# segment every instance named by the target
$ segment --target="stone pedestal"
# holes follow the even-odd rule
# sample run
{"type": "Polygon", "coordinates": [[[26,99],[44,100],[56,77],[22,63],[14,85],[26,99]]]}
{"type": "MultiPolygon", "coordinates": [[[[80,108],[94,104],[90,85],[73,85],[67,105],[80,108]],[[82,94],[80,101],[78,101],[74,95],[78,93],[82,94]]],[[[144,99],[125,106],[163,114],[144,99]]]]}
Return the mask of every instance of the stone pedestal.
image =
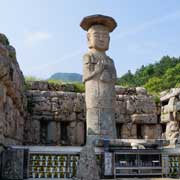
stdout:
{"type": "Polygon", "coordinates": [[[83,148],[80,154],[80,159],[78,163],[77,172],[77,179],[80,180],[100,180],[99,171],[100,170],[98,166],[97,165],[96,161],[96,157],[94,149],[94,147],[89,145],[83,148]]]}

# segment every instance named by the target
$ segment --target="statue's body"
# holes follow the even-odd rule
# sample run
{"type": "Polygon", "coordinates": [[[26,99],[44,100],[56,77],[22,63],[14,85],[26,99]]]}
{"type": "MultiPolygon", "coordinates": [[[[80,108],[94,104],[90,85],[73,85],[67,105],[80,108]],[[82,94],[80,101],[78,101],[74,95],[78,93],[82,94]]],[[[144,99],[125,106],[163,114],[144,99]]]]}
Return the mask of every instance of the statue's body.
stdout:
{"type": "Polygon", "coordinates": [[[104,138],[116,138],[115,117],[114,108],[115,110],[115,92],[116,72],[113,60],[106,55],[105,51],[108,50],[110,37],[109,36],[109,30],[106,26],[102,25],[96,25],[91,26],[88,30],[87,39],[88,37],[89,52],[84,55],[83,60],[83,81],[85,84],[86,93],[85,91],[86,110],[87,109],[86,115],[87,127],[87,143],[92,143],[95,139],[104,138]]]}

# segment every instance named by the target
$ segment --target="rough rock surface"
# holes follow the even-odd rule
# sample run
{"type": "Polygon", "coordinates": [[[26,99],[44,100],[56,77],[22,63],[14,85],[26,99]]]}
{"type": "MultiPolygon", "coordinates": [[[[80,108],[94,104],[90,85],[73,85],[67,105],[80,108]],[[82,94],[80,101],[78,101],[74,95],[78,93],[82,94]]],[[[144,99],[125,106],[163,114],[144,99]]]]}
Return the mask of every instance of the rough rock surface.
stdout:
{"type": "Polygon", "coordinates": [[[23,142],[24,124],[25,111],[24,110],[25,103],[24,88],[24,80],[23,76],[16,59],[16,52],[14,48],[10,45],[8,40],[5,35],[1,34],[0,35],[0,143],[4,145],[11,145],[20,144],[23,142]]]}
{"type": "Polygon", "coordinates": [[[161,123],[166,125],[165,138],[168,140],[170,140],[171,144],[175,144],[180,135],[180,122],[179,124],[180,118],[180,88],[174,88],[173,90],[172,88],[169,92],[165,92],[161,93],[161,99],[160,97],[161,103],[161,123]]]}
{"type": "Polygon", "coordinates": [[[150,125],[146,125],[148,124],[144,125],[143,125],[141,129],[142,131],[142,138],[145,139],[161,139],[162,128],[160,124],[150,125]]]}
{"type": "Polygon", "coordinates": [[[177,121],[171,121],[167,123],[165,135],[167,140],[170,140],[172,144],[174,144],[180,135],[180,133],[179,122],[177,121]]]}
{"type": "Polygon", "coordinates": [[[23,169],[24,163],[23,165],[24,155],[24,151],[21,149],[11,150],[13,149],[9,149],[5,151],[2,156],[2,174],[1,178],[4,179],[19,180],[23,179],[23,169]]]}
{"type": "Polygon", "coordinates": [[[137,129],[136,124],[130,123],[125,123],[122,125],[121,134],[121,138],[124,139],[136,139],[137,137],[137,129]]]}
{"type": "Polygon", "coordinates": [[[72,92],[52,91],[48,91],[30,90],[27,92],[28,104],[28,109],[29,113],[28,117],[26,121],[25,134],[25,139],[26,143],[31,144],[44,144],[48,143],[52,144],[71,145],[83,145],[85,136],[85,108],[84,95],[79,93],[72,92]]]}
{"type": "Polygon", "coordinates": [[[100,176],[99,172],[100,168],[97,166],[96,157],[95,153],[94,148],[93,146],[87,145],[82,150],[80,154],[80,159],[78,163],[77,172],[77,179],[80,180],[100,180],[100,176]]]}

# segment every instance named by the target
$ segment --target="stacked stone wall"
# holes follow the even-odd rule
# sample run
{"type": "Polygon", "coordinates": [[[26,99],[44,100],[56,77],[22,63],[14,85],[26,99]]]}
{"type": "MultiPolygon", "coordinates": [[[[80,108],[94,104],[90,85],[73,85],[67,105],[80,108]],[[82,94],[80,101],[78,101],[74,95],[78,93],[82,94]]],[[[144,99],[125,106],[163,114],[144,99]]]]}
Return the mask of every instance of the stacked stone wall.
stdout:
{"type": "Polygon", "coordinates": [[[116,121],[117,123],[121,123],[121,129],[119,137],[123,139],[157,139],[161,138],[161,126],[158,121],[157,116],[157,108],[153,97],[147,94],[146,90],[145,89],[140,87],[134,88],[128,88],[116,87],[116,94],[117,92],[116,101],[116,121]]]}
{"type": "Polygon", "coordinates": [[[180,90],[179,88],[176,88],[172,89],[168,92],[162,92],[161,95],[161,122],[166,128],[164,134],[164,138],[167,138],[165,139],[170,140],[171,144],[175,144],[176,143],[180,136],[180,90]]]}
{"type": "Polygon", "coordinates": [[[79,93],[72,92],[52,91],[29,90],[27,93],[29,115],[26,122],[25,135],[25,141],[29,144],[42,144],[46,143],[47,144],[76,145],[80,145],[84,144],[85,128],[85,116],[84,95],[79,93]],[[42,137],[44,132],[44,138],[42,137]],[[44,139],[39,138],[41,137],[44,139]]]}
{"type": "MultiPolygon", "coordinates": [[[[85,94],[76,92],[75,86],[68,84],[59,85],[43,81],[32,82],[27,85],[28,90],[25,91],[24,82],[24,78],[17,61],[15,49],[10,45],[8,40],[5,35],[0,34],[0,141],[1,145],[14,145],[23,143],[33,145],[45,144],[62,145],[83,145],[86,140],[86,111],[84,95],[85,94]]],[[[117,137],[120,139],[158,139],[163,138],[171,141],[171,143],[175,143],[179,139],[180,125],[180,89],[173,89],[169,92],[163,92],[161,95],[161,106],[156,106],[153,96],[148,95],[145,89],[140,87],[134,88],[127,88],[116,86],[116,99],[115,116],[117,132],[117,137]]]]}
{"type": "MultiPolygon", "coordinates": [[[[82,145],[85,143],[86,129],[86,116],[85,114],[86,110],[85,105],[84,94],[80,93],[73,92],[75,90],[69,85],[59,85],[59,88],[53,89],[51,85],[46,82],[33,82],[29,88],[27,92],[28,106],[29,113],[29,117],[26,122],[25,135],[26,135],[25,142],[29,144],[41,144],[45,143],[49,144],[72,145],[82,145]],[[72,92],[63,92],[63,88],[69,90],[70,88],[72,92]],[[42,133],[44,132],[44,140],[40,139],[43,137],[42,133]],[[65,138],[63,133],[65,133],[67,137],[65,138]]],[[[161,138],[161,126],[157,120],[157,108],[153,97],[147,94],[146,90],[143,88],[125,88],[117,86],[116,89],[116,104],[115,115],[116,123],[118,131],[118,138],[125,139],[145,139],[157,139],[161,138]]]]}

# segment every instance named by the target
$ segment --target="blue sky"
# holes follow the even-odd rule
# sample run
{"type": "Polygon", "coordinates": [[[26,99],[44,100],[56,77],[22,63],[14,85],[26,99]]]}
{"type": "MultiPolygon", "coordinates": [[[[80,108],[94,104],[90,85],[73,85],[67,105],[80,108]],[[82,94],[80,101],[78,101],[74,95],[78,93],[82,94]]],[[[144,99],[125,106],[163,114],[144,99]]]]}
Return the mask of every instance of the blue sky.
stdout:
{"type": "Polygon", "coordinates": [[[167,55],[178,57],[180,56],[180,0],[0,0],[1,11],[0,12],[0,32],[6,34],[9,39],[11,44],[16,48],[17,54],[17,58],[24,75],[30,75],[45,79],[54,73],[59,72],[73,72],[82,73],[82,55],[87,52],[86,37],[86,33],[78,26],[83,17],[92,14],[102,14],[114,17],[119,25],[111,35],[111,41],[110,48],[107,54],[114,59],[118,75],[119,76],[130,70],[133,72],[142,65],[146,65],[159,60],[162,56],[167,55]]]}

